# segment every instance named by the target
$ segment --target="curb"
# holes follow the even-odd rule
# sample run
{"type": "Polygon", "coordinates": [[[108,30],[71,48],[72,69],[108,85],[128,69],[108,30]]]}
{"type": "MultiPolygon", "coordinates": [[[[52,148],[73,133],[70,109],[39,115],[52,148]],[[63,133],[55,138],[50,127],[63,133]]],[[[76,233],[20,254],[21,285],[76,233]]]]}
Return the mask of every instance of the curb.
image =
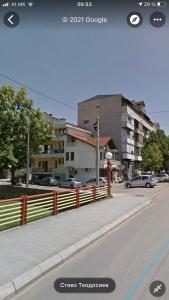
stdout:
{"type": "Polygon", "coordinates": [[[118,226],[142,210],[150,204],[153,200],[147,200],[146,202],[138,206],[127,213],[118,218],[114,221],[91,234],[58,253],[46,260],[41,263],[35,267],[24,273],[6,284],[5,284],[0,287],[0,300],[6,300],[11,298],[20,292],[32,283],[54,268],[62,264],[77,253],[96,241],[100,238],[104,236],[118,226]]]}

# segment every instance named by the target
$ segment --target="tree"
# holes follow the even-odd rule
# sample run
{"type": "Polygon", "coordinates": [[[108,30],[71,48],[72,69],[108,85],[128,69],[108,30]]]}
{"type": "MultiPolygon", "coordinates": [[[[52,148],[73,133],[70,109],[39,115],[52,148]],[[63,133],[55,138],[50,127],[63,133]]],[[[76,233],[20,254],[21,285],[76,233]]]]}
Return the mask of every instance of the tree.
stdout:
{"type": "Polygon", "coordinates": [[[27,150],[27,143],[28,129],[30,134],[30,159],[32,154],[36,154],[40,152],[42,145],[43,145],[50,140],[53,130],[51,124],[47,123],[44,119],[43,113],[38,109],[33,108],[33,101],[27,97],[27,93],[25,89],[21,88],[21,89],[17,91],[11,86],[5,86],[0,89],[0,170],[11,169],[11,180],[13,184],[16,170],[23,168],[25,168],[26,164],[27,150]]]}
{"type": "Polygon", "coordinates": [[[157,144],[155,143],[150,143],[152,144],[148,144],[143,150],[142,155],[143,160],[141,166],[144,171],[152,171],[156,172],[160,171],[163,165],[163,157],[161,152],[157,144]]]}
{"type": "Polygon", "coordinates": [[[167,172],[169,165],[169,137],[167,136],[163,130],[158,130],[155,132],[151,132],[151,133],[145,145],[144,150],[148,145],[152,145],[150,144],[155,143],[158,147],[161,152],[163,159],[163,161],[161,169],[165,169],[167,172]]]}

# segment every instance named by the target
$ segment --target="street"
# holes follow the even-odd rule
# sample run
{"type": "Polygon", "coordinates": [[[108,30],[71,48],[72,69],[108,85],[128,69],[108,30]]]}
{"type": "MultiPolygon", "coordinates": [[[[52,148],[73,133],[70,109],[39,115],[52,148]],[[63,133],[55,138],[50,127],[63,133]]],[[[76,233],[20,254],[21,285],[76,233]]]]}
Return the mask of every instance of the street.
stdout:
{"type": "MultiPolygon", "coordinates": [[[[23,292],[14,298],[16,300],[30,300],[34,299],[39,300],[52,300],[57,299],[62,300],[91,299],[95,299],[99,300],[104,299],[129,300],[133,299],[142,300],[154,299],[149,290],[150,283],[157,279],[164,282],[166,286],[166,292],[161,299],[169,299],[169,273],[168,269],[169,261],[169,204],[168,200],[169,184],[160,184],[155,189],[136,189],[126,190],[126,193],[137,194],[145,194],[151,197],[156,195],[155,199],[151,205],[101,239],[74,257],[63,265],[52,271],[30,286],[23,292]],[[109,294],[58,294],[53,287],[54,281],[60,277],[109,277],[114,279],[116,283],[116,288],[114,292],[109,294]]],[[[123,189],[119,185],[116,189],[123,189]]]]}

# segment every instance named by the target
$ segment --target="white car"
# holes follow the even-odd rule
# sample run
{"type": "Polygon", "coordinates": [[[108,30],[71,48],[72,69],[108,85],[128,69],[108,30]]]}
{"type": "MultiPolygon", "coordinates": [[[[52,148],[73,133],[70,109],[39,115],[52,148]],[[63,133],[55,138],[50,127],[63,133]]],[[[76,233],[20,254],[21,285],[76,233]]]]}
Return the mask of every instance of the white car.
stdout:
{"type": "Polygon", "coordinates": [[[141,176],[137,176],[132,179],[133,180],[128,180],[128,181],[124,183],[124,185],[126,188],[139,187],[145,187],[150,188],[156,186],[157,184],[153,177],[154,176],[148,175],[139,175],[141,176]]]}
{"type": "Polygon", "coordinates": [[[157,175],[158,181],[159,182],[169,182],[169,178],[168,174],[164,173],[157,175]]]}

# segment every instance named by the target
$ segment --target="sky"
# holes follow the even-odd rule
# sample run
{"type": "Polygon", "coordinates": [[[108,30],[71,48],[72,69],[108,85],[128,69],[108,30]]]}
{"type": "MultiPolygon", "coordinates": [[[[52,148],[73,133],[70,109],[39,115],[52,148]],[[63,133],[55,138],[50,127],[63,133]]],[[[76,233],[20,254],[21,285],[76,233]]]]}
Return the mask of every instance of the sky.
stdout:
{"type": "MultiPolygon", "coordinates": [[[[21,26],[12,29],[1,27],[0,54],[0,72],[35,89],[52,97],[68,104],[75,109],[71,109],[28,90],[28,94],[34,101],[34,106],[38,107],[42,110],[53,114],[57,117],[61,118],[65,117],[70,122],[77,123],[77,104],[78,102],[100,94],[122,94],[130,100],[145,100],[147,113],[153,121],[160,122],[161,127],[169,134],[169,64],[168,60],[169,52],[169,41],[168,37],[169,31],[167,25],[159,29],[153,27],[146,23],[138,28],[131,28],[125,21],[122,25],[117,22],[114,26],[88,26],[78,27],[60,26],[59,28],[35,26],[30,25],[29,29],[21,26]],[[168,112],[159,112],[168,110],[168,112]]],[[[7,84],[11,84],[19,89],[19,85],[14,84],[9,80],[0,77],[0,86],[7,84]]]]}

